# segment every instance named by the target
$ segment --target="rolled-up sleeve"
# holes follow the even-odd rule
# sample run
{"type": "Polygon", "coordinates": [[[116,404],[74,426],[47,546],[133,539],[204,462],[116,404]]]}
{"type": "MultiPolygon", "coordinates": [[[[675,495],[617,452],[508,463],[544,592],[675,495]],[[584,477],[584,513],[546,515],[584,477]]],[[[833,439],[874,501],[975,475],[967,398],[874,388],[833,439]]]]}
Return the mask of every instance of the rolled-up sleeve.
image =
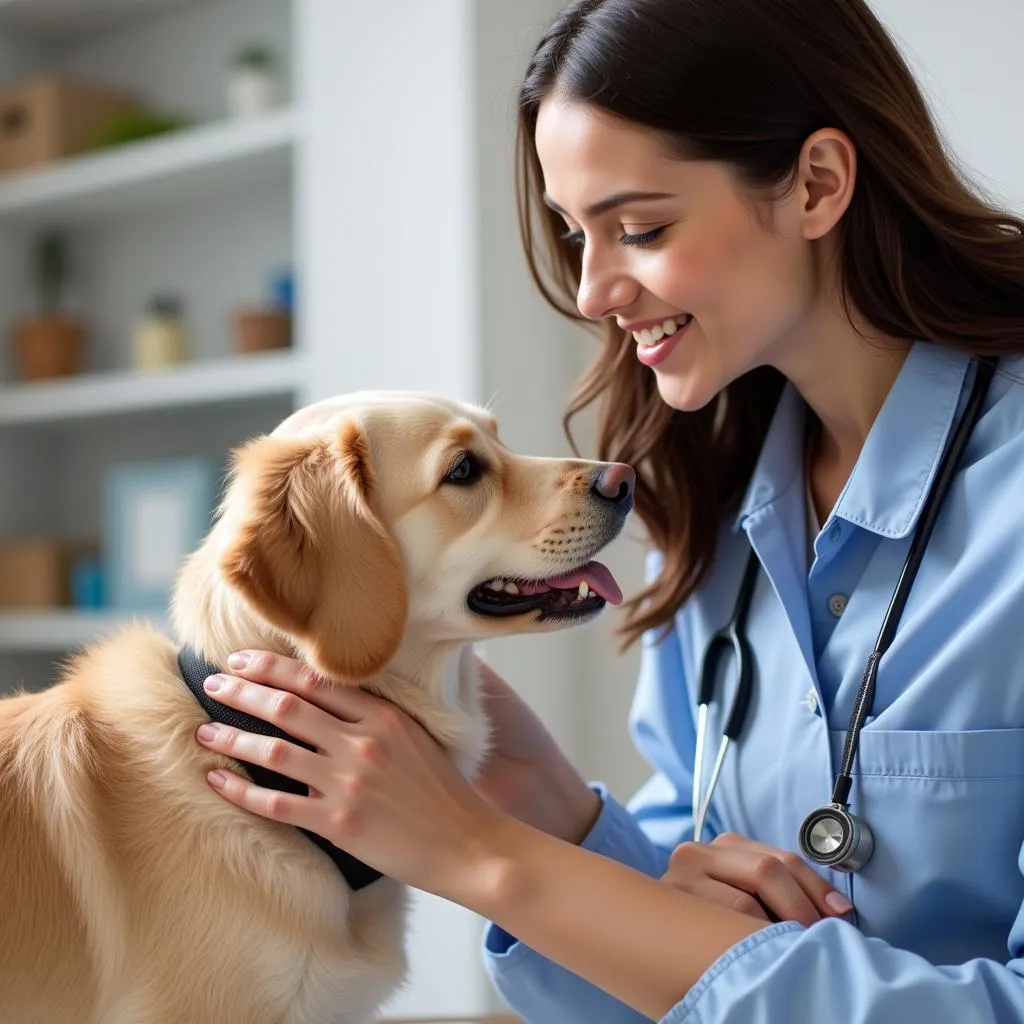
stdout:
{"type": "Polygon", "coordinates": [[[1024,962],[1017,958],[1006,964],[979,958],[958,966],[935,966],[916,954],[894,947],[879,939],[866,937],[845,920],[825,919],[808,928],[789,922],[766,928],[733,947],[716,960],[680,1004],[662,1019],[664,1024],[776,1024],[781,1018],[804,1021],[841,1021],[846,1024],[1018,1024],[1024,1020],[1024,962]]]}

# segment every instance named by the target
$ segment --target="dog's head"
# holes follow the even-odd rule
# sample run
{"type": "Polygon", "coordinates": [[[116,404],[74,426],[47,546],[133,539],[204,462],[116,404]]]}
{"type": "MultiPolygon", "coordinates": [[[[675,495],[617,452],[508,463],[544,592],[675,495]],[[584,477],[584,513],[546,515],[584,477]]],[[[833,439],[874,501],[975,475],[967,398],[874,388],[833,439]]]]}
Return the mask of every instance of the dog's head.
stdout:
{"type": "Polygon", "coordinates": [[[494,419],[483,410],[430,395],[402,392],[365,392],[326,401],[296,412],[271,433],[237,450],[232,475],[212,537],[220,579],[247,607],[248,614],[266,623],[319,672],[336,679],[361,680],[380,672],[403,646],[414,651],[506,634],[547,630],[586,620],[622,597],[608,570],[591,559],[620,532],[633,500],[634,471],[623,465],[520,456],[501,444],[494,419]]]}

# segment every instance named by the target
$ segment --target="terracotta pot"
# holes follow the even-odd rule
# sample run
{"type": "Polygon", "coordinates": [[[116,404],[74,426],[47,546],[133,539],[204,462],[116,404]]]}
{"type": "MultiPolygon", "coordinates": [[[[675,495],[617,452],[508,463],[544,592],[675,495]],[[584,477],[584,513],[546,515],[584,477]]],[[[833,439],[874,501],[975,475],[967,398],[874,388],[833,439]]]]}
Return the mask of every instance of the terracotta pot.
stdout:
{"type": "Polygon", "coordinates": [[[233,324],[237,347],[240,352],[254,352],[287,347],[291,346],[292,320],[291,315],[272,309],[258,309],[254,310],[241,310],[233,315],[233,324]]]}
{"type": "Polygon", "coordinates": [[[42,316],[19,321],[12,326],[12,333],[15,341],[18,371],[21,378],[27,380],[37,380],[74,375],[79,369],[82,348],[86,333],[85,325],[59,316],[42,316]]]}

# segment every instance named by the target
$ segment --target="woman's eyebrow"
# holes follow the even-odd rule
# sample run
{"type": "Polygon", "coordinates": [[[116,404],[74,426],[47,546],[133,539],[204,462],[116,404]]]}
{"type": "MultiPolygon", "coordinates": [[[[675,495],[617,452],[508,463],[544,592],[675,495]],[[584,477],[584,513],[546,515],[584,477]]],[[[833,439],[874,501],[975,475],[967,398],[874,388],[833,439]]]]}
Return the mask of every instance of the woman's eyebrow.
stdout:
{"type": "MultiPolygon", "coordinates": [[[[585,209],[584,214],[589,217],[596,217],[626,203],[660,200],[674,197],[669,193],[660,192],[626,191],[613,194],[594,203],[585,209]]],[[[562,215],[567,217],[566,211],[545,192],[543,196],[543,201],[548,207],[562,215]]]]}

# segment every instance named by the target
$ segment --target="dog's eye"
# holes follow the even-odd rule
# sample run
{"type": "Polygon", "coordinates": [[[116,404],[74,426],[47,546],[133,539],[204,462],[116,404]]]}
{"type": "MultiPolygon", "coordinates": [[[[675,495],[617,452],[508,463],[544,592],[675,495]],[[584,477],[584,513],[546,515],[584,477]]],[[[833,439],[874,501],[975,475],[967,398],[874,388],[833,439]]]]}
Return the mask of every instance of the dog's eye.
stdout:
{"type": "Polygon", "coordinates": [[[483,473],[485,467],[473,454],[465,453],[451,469],[445,478],[445,482],[461,485],[473,484],[483,473]]]}

